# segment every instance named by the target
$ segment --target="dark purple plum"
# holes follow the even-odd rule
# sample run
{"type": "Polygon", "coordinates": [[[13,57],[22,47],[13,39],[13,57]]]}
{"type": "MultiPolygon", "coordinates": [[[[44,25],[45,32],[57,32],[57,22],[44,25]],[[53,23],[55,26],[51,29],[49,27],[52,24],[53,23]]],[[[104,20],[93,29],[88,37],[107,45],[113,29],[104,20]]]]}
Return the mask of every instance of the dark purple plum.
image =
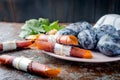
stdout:
{"type": "Polygon", "coordinates": [[[97,47],[101,53],[102,53],[108,56],[115,56],[120,55],[120,37],[117,35],[105,35],[101,37],[97,45],[97,47]]]}
{"type": "Polygon", "coordinates": [[[90,29],[92,30],[84,30],[78,34],[78,38],[79,46],[84,48],[85,49],[94,49],[94,48],[96,45],[97,40],[96,42],[96,36],[94,30],[90,29]]]}
{"type": "Polygon", "coordinates": [[[92,25],[87,22],[86,23],[85,21],[81,23],[80,31],[86,30],[86,29],[90,30],[92,27],[92,25]]]}
{"type": "Polygon", "coordinates": [[[99,41],[100,38],[105,35],[107,34],[111,35],[110,34],[116,33],[116,31],[117,31],[115,27],[111,25],[103,25],[97,28],[93,28],[96,34],[97,41],[99,41]]]}
{"type": "Polygon", "coordinates": [[[72,35],[77,36],[77,33],[74,31],[70,29],[65,28],[59,31],[55,34],[55,38],[57,38],[57,36],[62,35],[72,35]]]}
{"type": "Polygon", "coordinates": [[[120,37],[120,30],[117,31],[117,32],[120,37]]]}
{"type": "Polygon", "coordinates": [[[92,25],[87,22],[83,21],[85,22],[79,22],[73,23],[67,26],[66,28],[70,29],[76,32],[77,34],[82,31],[87,29],[91,29],[92,27],[92,25]]]}
{"type": "Polygon", "coordinates": [[[92,27],[92,25],[87,22],[75,22],[77,23],[72,23],[67,26],[63,29],[59,31],[55,34],[55,36],[62,35],[70,35],[71,34],[77,37],[78,33],[82,31],[87,29],[91,29],[92,27]]]}

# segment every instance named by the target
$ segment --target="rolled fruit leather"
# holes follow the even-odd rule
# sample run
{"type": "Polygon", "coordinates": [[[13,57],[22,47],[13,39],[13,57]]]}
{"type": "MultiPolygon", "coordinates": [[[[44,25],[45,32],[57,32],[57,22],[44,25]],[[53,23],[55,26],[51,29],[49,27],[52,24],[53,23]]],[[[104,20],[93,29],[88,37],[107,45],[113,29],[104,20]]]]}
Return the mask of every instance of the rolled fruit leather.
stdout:
{"type": "Polygon", "coordinates": [[[27,39],[30,40],[28,39],[37,40],[49,42],[52,42],[57,43],[55,42],[59,43],[64,44],[67,45],[65,44],[74,45],[78,45],[78,41],[77,37],[76,37],[73,35],[60,35],[56,37],[54,36],[56,35],[48,35],[44,34],[41,34],[37,35],[31,35],[25,38],[27,39]]]}
{"type": "Polygon", "coordinates": [[[8,66],[11,66],[19,70],[20,70],[31,73],[31,74],[35,74],[40,76],[49,77],[55,77],[60,73],[60,69],[58,68],[54,69],[56,68],[52,68],[46,65],[38,63],[27,58],[23,57],[18,57],[6,55],[1,55],[0,58],[0,63],[8,66]]]}
{"type": "Polygon", "coordinates": [[[91,51],[89,50],[82,49],[77,47],[64,45],[56,43],[42,41],[36,40],[35,43],[30,46],[30,48],[34,48],[34,50],[36,46],[36,49],[44,50],[45,51],[54,53],[58,55],[65,56],[71,56],[80,58],[84,58],[91,59],[93,57],[91,51]]]}
{"type": "Polygon", "coordinates": [[[26,48],[30,45],[31,45],[33,41],[31,40],[26,40],[24,41],[11,41],[1,42],[0,45],[0,51],[8,51],[17,49],[21,49],[26,48]]]}

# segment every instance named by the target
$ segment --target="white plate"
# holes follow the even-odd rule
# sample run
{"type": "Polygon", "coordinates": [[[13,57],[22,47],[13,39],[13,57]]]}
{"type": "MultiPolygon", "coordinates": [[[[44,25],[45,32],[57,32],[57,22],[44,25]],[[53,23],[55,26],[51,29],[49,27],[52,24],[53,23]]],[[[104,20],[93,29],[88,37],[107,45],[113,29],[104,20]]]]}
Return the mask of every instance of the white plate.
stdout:
{"type": "Polygon", "coordinates": [[[56,58],[62,59],[65,60],[73,61],[80,62],[90,62],[95,63],[108,62],[119,61],[120,60],[120,56],[114,57],[109,57],[104,55],[99,52],[96,52],[92,51],[93,57],[92,59],[88,59],[80,58],[73,57],[63,56],[57,55],[53,53],[43,51],[43,53],[47,54],[56,58]]]}

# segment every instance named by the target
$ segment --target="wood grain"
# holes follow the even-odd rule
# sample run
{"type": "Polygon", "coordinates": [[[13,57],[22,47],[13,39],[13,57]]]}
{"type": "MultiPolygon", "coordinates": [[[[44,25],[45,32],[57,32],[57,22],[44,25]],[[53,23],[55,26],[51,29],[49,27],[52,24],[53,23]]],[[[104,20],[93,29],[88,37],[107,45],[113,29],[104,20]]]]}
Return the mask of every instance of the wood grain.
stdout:
{"type": "Polygon", "coordinates": [[[29,19],[34,18],[40,18],[38,17],[48,18],[51,20],[49,21],[59,20],[61,22],[73,22],[82,21],[86,21],[94,23],[102,16],[109,13],[113,13],[120,14],[120,1],[118,0],[0,0],[0,21],[17,22],[24,22],[29,19]]]}

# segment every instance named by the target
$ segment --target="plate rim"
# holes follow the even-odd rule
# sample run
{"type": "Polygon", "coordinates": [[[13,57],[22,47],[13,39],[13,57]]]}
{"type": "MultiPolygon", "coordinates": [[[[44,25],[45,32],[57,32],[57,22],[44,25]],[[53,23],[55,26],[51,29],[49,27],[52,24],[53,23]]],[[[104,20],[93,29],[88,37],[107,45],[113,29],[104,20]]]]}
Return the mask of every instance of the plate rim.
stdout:
{"type": "MultiPolygon", "coordinates": [[[[61,55],[58,55],[51,52],[46,52],[46,51],[42,50],[42,52],[53,57],[58,58],[58,59],[67,60],[67,61],[74,61],[74,62],[87,62],[87,63],[105,63],[105,62],[115,62],[115,61],[119,61],[120,60],[120,56],[117,56],[117,57],[109,57],[103,54],[100,54],[98,51],[97,54],[99,54],[109,59],[105,59],[104,61],[101,57],[102,60],[100,60],[100,58],[98,59],[94,57],[94,55],[93,55],[93,58],[92,59],[78,58],[77,57],[61,56],[61,55]],[[100,60],[100,61],[99,61],[100,60]]],[[[94,51],[92,51],[92,54],[95,54],[94,51]]]]}

